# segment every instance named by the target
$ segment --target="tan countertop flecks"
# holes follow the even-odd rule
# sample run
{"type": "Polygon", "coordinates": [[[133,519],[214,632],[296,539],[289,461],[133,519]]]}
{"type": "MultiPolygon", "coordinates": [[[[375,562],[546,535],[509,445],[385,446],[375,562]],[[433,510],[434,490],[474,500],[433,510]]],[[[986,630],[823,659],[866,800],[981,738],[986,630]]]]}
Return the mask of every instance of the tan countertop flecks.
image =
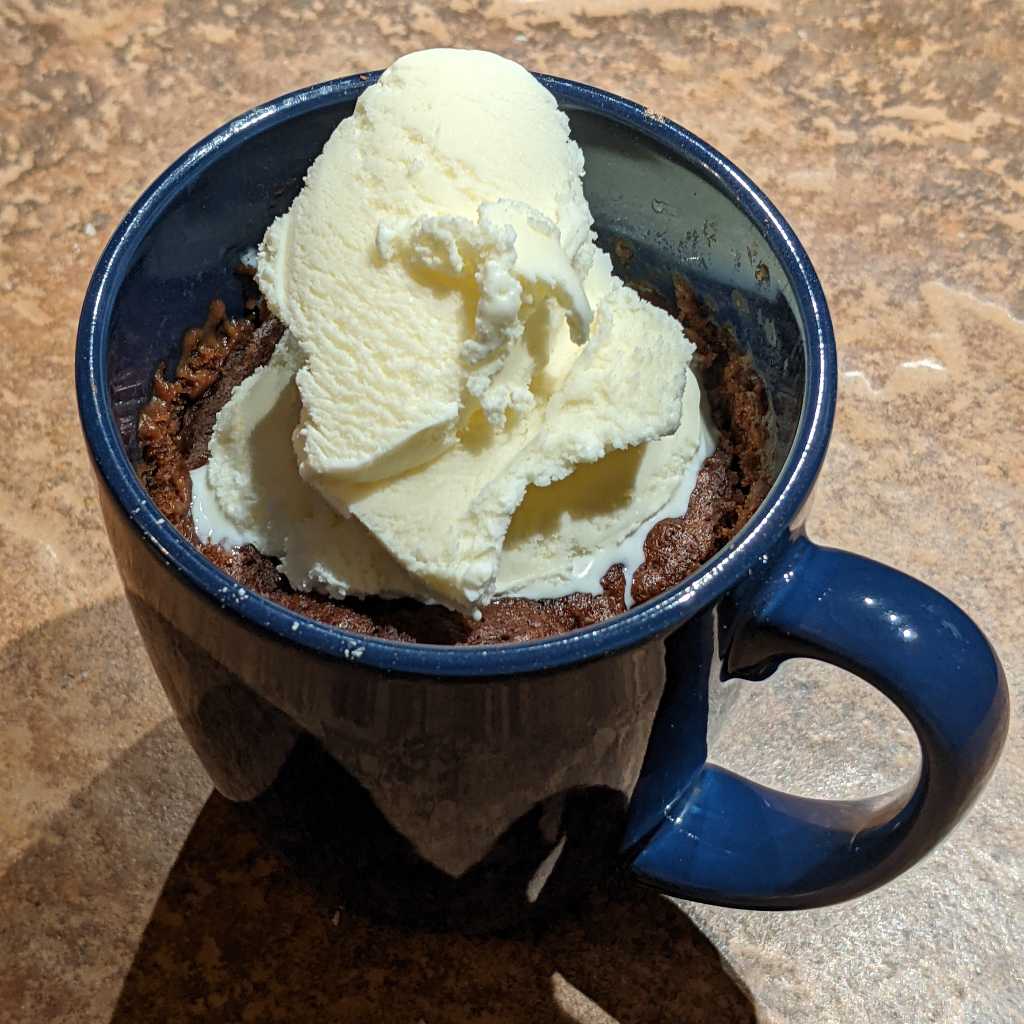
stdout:
{"type": "MultiPolygon", "coordinates": [[[[589,906],[540,939],[471,940],[383,929],[318,906],[212,791],[171,717],[130,620],[106,543],[70,393],[74,328],[86,280],[106,237],[142,187],[187,145],[245,107],[312,81],[383,65],[410,48],[450,44],[494,48],[533,67],[616,90],[689,127],[734,158],[775,200],[806,243],[829,296],[839,344],[841,398],[833,444],[809,526],[814,537],[893,563],[939,586],[980,620],[1002,655],[1012,688],[1024,670],[1022,510],[1024,506],[1024,288],[1024,76],[1018,59],[1024,16],[1019,4],[726,0],[595,0],[430,4],[305,3],[16,0],[0,11],[6,50],[0,69],[0,277],[5,307],[4,373],[0,380],[0,559],[19,589],[0,596],[0,1022],[180,1021],[562,1021],[1009,1022],[1024,1020],[1024,744],[1015,723],[1002,764],[973,813],[937,852],[899,881],[853,904],[803,914],[767,915],[674,904],[635,889],[598,893],[589,906]]],[[[885,788],[914,770],[913,738],[890,707],[841,673],[798,662],[748,693],[714,754],[730,766],[808,794],[857,795],[885,788]]]]}

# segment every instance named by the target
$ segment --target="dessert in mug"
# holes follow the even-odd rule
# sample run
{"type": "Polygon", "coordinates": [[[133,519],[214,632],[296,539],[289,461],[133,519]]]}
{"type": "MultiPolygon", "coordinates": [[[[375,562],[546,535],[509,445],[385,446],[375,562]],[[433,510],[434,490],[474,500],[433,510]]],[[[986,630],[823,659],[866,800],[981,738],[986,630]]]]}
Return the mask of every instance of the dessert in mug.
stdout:
{"type": "Polygon", "coordinates": [[[255,258],[256,295],[244,315],[232,318],[214,301],[206,324],[189,332],[174,380],[157,371],[153,398],[140,416],[141,477],[164,514],[216,564],[257,592],[323,622],[385,637],[441,644],[529,640],[600,621],[683,580],[741,527],[763,497],[767,402],[761,382],[680,278],[671,301],[626,285],[597,243],[583,187],[584,158],[551,94],[519,65],[483,51],[433,50],[403,56],[364,92],[313,163],[291,208],[268,227],[255,258]]]}

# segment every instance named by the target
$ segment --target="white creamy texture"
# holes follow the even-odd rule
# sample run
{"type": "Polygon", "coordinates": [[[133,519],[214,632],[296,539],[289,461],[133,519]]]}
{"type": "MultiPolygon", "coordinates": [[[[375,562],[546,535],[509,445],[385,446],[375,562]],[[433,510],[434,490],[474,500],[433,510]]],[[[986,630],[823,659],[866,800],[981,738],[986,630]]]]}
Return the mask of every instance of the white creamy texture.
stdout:
{"type": "Polygon", "coordinates": [[[290,439],[299,422],[301,405],[294,378],[302,359],[293,336],[286,331],[269,362],[240,383],[216,419],[210,444],[211,457],[207,465],[193,472],[193,518],[198,536],[235,547],[249,542],[265,554],[281,559],[281,568],[293,586],[302,591],[316,589],[340,598],[352,593],[430,598],[356,518],[340,516],[300,475],[290,439]]]}
{"type": "Polygon", "coordinates": [[[647,534],[659,519],[685,514],[702,463],[716,450],[715,434],[702,410],[699,386],[691,374],[684,397],[682,422],[675,434],[640,446],[614,452],[597,463],[581,466],[570,477],[544,488],[531,488],[513,517],[504,541],[497,586],[501,593],[538,599],[558,597],[570,592],[600,594],[603,575],[615,564],[623,565],[626,577],[625,596],[629,606],[632,576],[644,561],[643,544],[647,534]]]}
{"type": "Polygon", "coordinates": [[[196,527],[230,543],[245,538],[277,558],[293,586],[332,594],[407,595],[471,611],[501,594],[581,590],[572,567],[599,563],[675,500],[702,447],[699,390],[687,367],[693,350],[677,322],[614,279],[607,255],[596,248],[581,183],[583,160],[551,95],[521,67],[490,53],[440,50],[412,54],[396,62],[333,133],[289,212],[270,226],[258,253],[258,279],[267,301],[290,328],[270,363],[239,386],[216,420],[205,479],[198,477],[196,527]],[[551,502],[558,497],[570,503],[560,513],[551,502]]]}

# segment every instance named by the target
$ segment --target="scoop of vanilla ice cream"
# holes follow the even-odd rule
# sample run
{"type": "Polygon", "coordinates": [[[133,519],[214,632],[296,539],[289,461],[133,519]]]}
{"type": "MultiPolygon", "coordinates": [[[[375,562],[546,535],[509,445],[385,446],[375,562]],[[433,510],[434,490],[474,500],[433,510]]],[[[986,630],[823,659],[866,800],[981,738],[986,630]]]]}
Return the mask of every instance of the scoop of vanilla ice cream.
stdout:
{"type": "Polygon", "coordinates": [[[246,538],[282,561],[282,570],[296,588],[345,594],[407,595],[472,612],[498,595],[577,589],[571,565],[615,558],[615,547],[674,500],[693,459],[707,448],[697,385],[688,368],[692,350],[678,322],[625,287],[593,240],[591,215],[582,190],[583,159],[551,94],[520,66],[490,53],[437,49],[403,56],[366,91],[318,156],[289,212],[272,223],[259,250],[257,279],[270,307],[289,327],[271,362],[238,387],[218,417],[193,509],[199,534],[234,543],[246,538]],[[601,482],[609,500],[587,504],[572,485],[580,467],[579,486],[601,482]],[[551,490],[572,500],[572,509],[556,516],[543,491],[551,490]],[[512,519],[519,523],[505,552],[512,519]]]}

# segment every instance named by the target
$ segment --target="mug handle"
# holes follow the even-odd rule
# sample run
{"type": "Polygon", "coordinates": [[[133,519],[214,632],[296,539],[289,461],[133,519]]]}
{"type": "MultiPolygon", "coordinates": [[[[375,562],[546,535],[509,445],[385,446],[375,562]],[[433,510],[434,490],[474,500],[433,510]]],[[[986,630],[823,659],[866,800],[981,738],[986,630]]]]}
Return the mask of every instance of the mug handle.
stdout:
{"type": "Polygon", "coordinates": [[[724,676],[763,679],[788,657],[813,657],[855,673],[895,703],[916,730],[922,752],[918,777],[894,792],[874,798],[850,801],[806,799],[770,789],[707,762],[630,865],[641,881],[676,896],[707,903],[749,909],[802,909],[832,904],[864,894],[903,872],[940,842],[972,804],[994,766],[1008,730],[1008,692],[1001,664],[982,632],[960,608],[928,586],[896,570],[854,554],[817,546],[801,535],[786,542],[782,556],[721,621],[724,676]]]}

